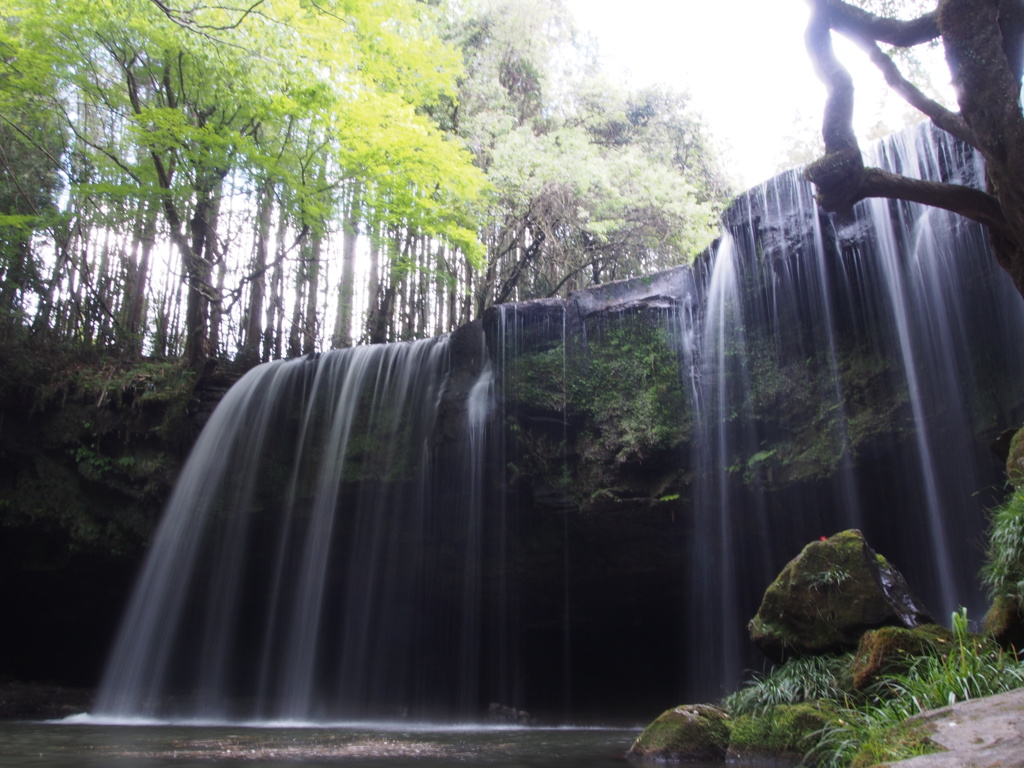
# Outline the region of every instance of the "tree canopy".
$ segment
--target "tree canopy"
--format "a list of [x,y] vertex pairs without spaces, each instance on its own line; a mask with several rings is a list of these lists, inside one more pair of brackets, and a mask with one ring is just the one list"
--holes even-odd
[[241,4],[171,0],[8,0],[0,26],[0,305],[4,328],[134,354],[181,355],[195,368],[210,356],[238,354],[261,360],[363,341],[385,341],[444,333],[494,303],[544,296],[685,261],[710,241],[716,216],[728,192],[703,124],[684,94],[661,90],[630,93],[603,80],[592,43],[578,33],[560,1],[518,0],[247,0]]
[[[822,131],[826,155],[808,167],[807,175],[817,187],[819,202],[826,210],[845,211],[858,201],[870,197],[894,198],[941,207],[986,225],[997,258],[1024,296],[1024,119],[1020,100],[1022,71],[1024,67],[1024,5],[1018,0],[939,0],[930,10],[905,20],[886,13],[873,13],[843,0],[811,0],[812,13],[806,36],[809,53],[828,90]],[[986,163],[986,189],[919,180],[865,166],[852,126],[854,81],[832,50],[832,31],[851,38],[881,70],[889,86],[936,125],[979,151]],[[953,112],[934,100],[902,73],[894,58],[883,46],[906,49],[940,40],[949,67],[959,109]]]

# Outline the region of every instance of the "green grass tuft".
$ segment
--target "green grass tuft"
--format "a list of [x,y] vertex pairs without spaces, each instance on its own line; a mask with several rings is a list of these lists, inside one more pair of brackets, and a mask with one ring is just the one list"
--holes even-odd
[[726,698],[723,704],[732,716],[748,714],[761,714],[778,705],[800,703],[818,700],[847,701],[852,689],[849,678],[849,671],[852,654],[801,657],[792,659],[769,673],[755,676],[752,682]]
[[1013,494],[1004,504],[992,511],[986,560],[981,572],[982,581],[994,599],[1002,597],[1011,600],[1019,610],[1024,608],[1024,489],[1016,489]]

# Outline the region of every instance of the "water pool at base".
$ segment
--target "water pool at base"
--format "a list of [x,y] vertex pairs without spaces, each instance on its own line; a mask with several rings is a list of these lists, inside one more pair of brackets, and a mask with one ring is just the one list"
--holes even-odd
[[380,768],[404,766],[501,766],[531,768],[596,768],[625,765],[624,755],[640,728],[549,728],[341,725],[337,726],[141,725],[106,725],[86,723],[0,722],[0,768],[31,766],[42,768],[65,768],[87,766],[143,766],[147,768],[256,764],[261,766],[370,765]]

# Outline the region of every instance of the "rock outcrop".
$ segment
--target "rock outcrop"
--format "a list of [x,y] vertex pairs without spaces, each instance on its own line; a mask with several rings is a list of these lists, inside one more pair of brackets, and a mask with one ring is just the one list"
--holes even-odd
[[809,543],[798,556],[789,562],[766,591],[759,610],[749,626],[752,641],[772,660],[778,662],[792,656],[828,653],[855,648],[865,631],[885,626],[912,628],[933,622],[927,612],[912,595],[902,575],[887,561],[870,548],[859,530],[847,530],[824,540]]
[[627,754],[627,760],[643,762],[672,762],[724,760],[730,739],[729,718],[725,710],[709,704],[680,705],[663,713],[643,731],[633,744]]

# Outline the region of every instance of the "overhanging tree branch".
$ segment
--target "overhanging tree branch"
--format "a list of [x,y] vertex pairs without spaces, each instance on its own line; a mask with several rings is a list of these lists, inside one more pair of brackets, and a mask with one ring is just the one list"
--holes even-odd
[[930,98],[902,75],[892,58],[882,51],[878,43],[885,43],[899,47],[912,47],[940,37],[937,9],[916,19],[906,21],[876,16],[841,0],[812,0],[821,25],[826,23],[829,28],[848,37],[866,52],[870,59],[882,73],[888,85],[911,105],[928,117],[938,126],[963,141],[974,145],[973,135],[962,117]]
[[[826,156],[807,168],[807,176],[818,187],[820,204],[828,210],[845,211],[861,200],[872,197],[894,198],[930,205],[954,212],[1001,231],[1005,229],[1006,221],[996,198],[983,191],[963,186],[916,180],[879,169],[865,167],[852,126],[854,91],[852,78],[835,55],[830,37],[836,9],[851,10],[845,3],[828,0],[816,2],[806,37],[807,46],[813,62],[827,89],[823,135],[826,147]],[[933,118],[936,124],[970,144],[971,131],[963,119],[927,98],[901,75],[892,60],[883,53],[875,41],[857,37],[857,41],[867,50],[876,64],[886,75],[887,82],[911,103]],[[866,28],[878,29],[879,25],[867,22]],[[853,9],[859,11],[861,18],[872,15]],[[853,26],[846,24],[844,29],[851,30]]]
[[[167,0],[150,0],[171,21],[186,29],[193,31],[202,31],[206,30],[219,31],[225,31],[235,29],[241,25],[249,15],[253,13],[266,0],[257,0],[247,7],[238,8],[226,5],[214,6],[207,6],[196,3],[187,9],[175,8],[173,4]],[[212,9],[239,14],[231,23],[218,25],[201,23],[196,20],[198,12]]]
[[805,42],[813,64],[819,77],[825,84],[827,92],[822,129],[826,155],[806,168],[806,175],[818,188],[818,203],[827,210],[846,212],[863,197],[859,195],[864,169],[860,148],[852,128],[854,89],[852,77],[835,56],[831,38],[831,30],[827,2],[820,1],[813,4],[811,18],[805,36]]
[[976,139],[963,118],[927,96],[919,89],[904,77],[892,59],[882,51],[876,41],[857,37],[854,41],[865,50],[871,60],[882,73],[888,85],[908,103],[931,119],[933,123],[962,141],[975,146]]
[[[807,50],[827,92],[822,130],[826,155],[806,168],[806,176],[816,185],[818,202],[824,209],[841,213],[865,198],[880,197],[912,201],[952,211],[987,226],[995,255],[1024,296],[1024,120],[1018,100],[1024,57],[1024,5],[1018,0],[937,0],[935,11],[912,21],[887,20],[862,11],[841,0],[810,0],[813,12],[806,33]],[[854,91],[852,79],[835,55],[830,37],[833,30],[852,38],[884,74],[889,86],[938,126],[978,150],[986,162],[986,190],[935,182],[926,182],[865,166],[852,127]],[[942,40],[961,112],[951,112],[927,97],[900,72],[891,58],[880,49],[879,42],[903,46],[916,45],[938,37]]]
[[1002,232],[1007,223],[999,203],[995,197],[981,190],[968,186],[914,179],[873,167],[865,169],[858,192],[859,199],[877,197],[903,200],[924,204],[953,212]]
[[817,7],[824,6],[829,18],[830,27],[836,31],[901,47],[912,47],[940,37],[937,9],[912,20],[901,20],[878,16],[840,0],[812,0]]

